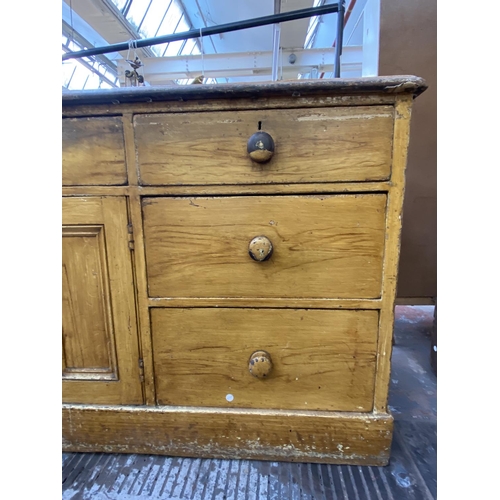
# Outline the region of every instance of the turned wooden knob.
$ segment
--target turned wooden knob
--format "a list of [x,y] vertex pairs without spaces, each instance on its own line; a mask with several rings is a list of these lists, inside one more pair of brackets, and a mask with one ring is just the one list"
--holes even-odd
[[271,257],[273,250],[273,246],[270,240],[265,236],[257,236],[250,241],[249,246],[249,254],[253,260],[260,262],[266,261]]
[[263,163],[270,160],[274,153],[275,147],[273,138],[268,133],[259,131],[252,135],[248,141],[247,146],[247,151],[251,159],[259,163]]
[[249,363],[249,370],[251,374],[255,377],[260,379],[268,377],[272,370],[273,366],[270,354],[265,351],[260,350],[255,352],[250,356]]

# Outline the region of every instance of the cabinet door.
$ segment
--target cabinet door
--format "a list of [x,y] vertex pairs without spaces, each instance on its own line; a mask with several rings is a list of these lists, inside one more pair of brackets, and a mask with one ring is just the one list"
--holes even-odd
[[139,355],[131,256],[128,241],[128,222],[126,200],[122,197],[81,197],[77,198],[63,198],[62,297],[62,352],[63,402],[98,404],[139,404],[143,402],[139,363]]

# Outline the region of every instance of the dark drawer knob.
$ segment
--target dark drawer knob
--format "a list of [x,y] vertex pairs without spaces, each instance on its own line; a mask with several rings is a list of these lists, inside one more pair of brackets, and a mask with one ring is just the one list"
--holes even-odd
[[250,356],[249,363],[249,370],[251,374],[255,377],[260,379],[267,378],[272,371],[273,365],[270,354],[265,351],[260,350],[255,352]]
[[259,163],[263,163],[269,161],[272,157],[274,153],[275,149],[274,141],[272,137],[268,133],[259,131],[252,135],[248,141],[247,146],[247,151],[249,155],[252,160]]
[[268,260],[271,256],[273,252],[273,246],[270,240],[265,236],[257,236],[250,241],[249,246],[249,254],[254,261],[262,262]]

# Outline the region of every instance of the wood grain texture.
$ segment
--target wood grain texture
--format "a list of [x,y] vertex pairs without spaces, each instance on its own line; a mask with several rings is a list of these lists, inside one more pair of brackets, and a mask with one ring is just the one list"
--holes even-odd
[[[153,297],[199,297],[376,298],[380,296],[385,225],[386,194],[367,194],[361,195],[283,196],[260,196],[212,198],[143,198],[143,209],[149,293]],[[273,243],[273,256],[266,262],[255,262],[248,256],[248,242],[257,235],[267,236]]]
[[261,410],[208,409],[173,407],[148,408],[144,407],[111,407],[64,405],[63,410],[63,451],[121,453],[149,453],[161,455],[211,457],[230,459],[249,459],[369,465],[387,465],[389,458],[393,425],[392,416],[385,414],[372,415],[356,413],[271,411]]
[[401,96],[398,100],[395,110],[393,168],[392,187],[388,196],[386,226],[386,248],[384,258],[384,279],[382,293],[383,304],[380,313],[379,337],[377,363],[377,375],[374,405],[375,410],[382,412],[387,411],[387,405],[390,376],[390,363],[392,351],[392,343],[394,323],[394,312],[397,284],[402,222],[402,211],[405,186],[405,173],[409,140],[412,99],[408,96]]
[[64,196],[120,196],[137,194],[141,196],[170,196],[174,195],[181,196],[196,195],[201,196],[212,195],[217,196],[224,195],[255,194],[296,194],[341,193],[386,192],[391,188],[390,180],[384,182],[341,183],[282,184],[244,185],[170,186],[79,186],[63,187],[62,192]]
[[[63,198],[62,213],[63,231],[73,234],[79,229],[88,230],[89,226],[100,227],[103,235],[97,251],[94,243],[84,238],[74,238],[64,254],[64,264],[71,279],[63,290],[63,319],[77,312],[81,315],[92,315],[91,319],[80,317],[69,325],[69,332],[64,330],[68,325],[68,321],[63,322],[63,336],[77,338],[80,346],[84,349],[81,359],[87,366],[98,359],[102,360],[115,351],[118,380],[94,380],[90,377],[79,376],[79,380],[63,380],[62,390],[64,402],[106,404],[139,404],[143,402],[138,362],[138,348],[133,281],[127,227],[128,222],[126,202],[125,198],[99,197],[80,198]],[[104,337],[101,325],[95,323],[99,313],[105,322],[108,313],[111,317],[108,329],[113,335]],[[100,286],[91,285],[94,274],[103,282]],[[69,343],[65,342],[64,348],[67,371]],[[69,309],[71,300],[77,300],[78,304]],[[97,304],[101,304],[107,310],[102,312]],[[97,267],[96,259],[100,262],[101,268]]]
[[127,183],[127,175],[125,165],[123,131],[121,117],[83,117],[62,119],[62,177],[63,185],[122,185]]
[[[425,88],[425,82],[413,76],[325,82],[284,82],[260,85],[178,87],[75,94],[63,97],[63,223],[66,227],[66,282],[63,286],[63,326],[72,339],[63,346],[63,371],[81,379],[63,381],[63,401],[63,424],[64,448],[71,451],[97,451],[380,465],[387,464],[392,434],[392,417],[386,412],[408,128],[412,98]],[[246,152],[248,138],[259,129],[272,134],[276,153],[268,164],[253,163]],[[254,262],[247,253],[250,240],[261,234],[271,239],[274,254],[265,262]],[[272,360],[272,370],[259,380],[248,372],[251,353],[266,350]],[[119,380],[104,380],[109,370]],[[70,307],[75,296],[79,307]]]
[[153,372],[152,351],[147,290],[147,281],[145,265],[143,228],[140,197],[137,190],[138,178],[137,165],[135,155],[135,149],[133,125],[133,114],[123,114],[123,123],[127,169],[129,182],[128,195],[131,237],[133,241],[133,258],[135,285],[135,296],[138,320],[139,348],[141,361],[144,403],[148,405],[155,404],[155,392]]
[[138,175],[135,151],[135,146],[133,124],[133,113],[127,113],[122,116],[122,121],[124,140],[124,148],[126,164],[128,183],[131,186],[138,186]]
[[140,197],[134,193],[129,198],[134,244],[134,253],[133,251],[136,285],[136,296],[138,316],[140,328],[139,333],[141,360],[143,360],[143,382],[144,400],[146,404],[151,405],[155,404],[156,397],[155,392],[153,366],[152,349],[147,284],[147,278],[145,257],[144,250],[144,239],[141,209],[141,202]]
[[62,265],[62,307],[63,347],[64,359],[63,378],[74,379],[116,380],[118,378],[110,295],[109,290],[109,279],[103,225],[87,226],[63,226]]
[[[134,123],[140,180],[142,185],[159,185],[300,183],[338,181],[372,181],[389,179],[390,173],[393,120],[393,107],[389,106],[361,107],[258,111],[171,114],[135,115]],[[247,141],[258,130],[259,122],[263,132],[271,135],[275,143],[275,152],[271,160],[263,164],[252,161],[247,152]]]
[[163,297],[161,298],[149,298],[148,303],[149,307],[173,307],[177,308],[208,307],[225,307],[229,308],[234,307],[259,308],[282,308],[333,309],[380,309],[382,305],[382,299],[305,299],[275,298],[230,298],[226,297],[188,298],[184,297],[170,298]]
[[[233,309],[152,309],[151,314],[154,354],[155,376],[158,405],[284,409],[356,411],[366,412],[372,410],[376,351],[378,311],[279,310]],[[251,354],[258,350],[268,351],[272,359],[273,369],[266,380],[258,380],[249,373],[248,364]]]

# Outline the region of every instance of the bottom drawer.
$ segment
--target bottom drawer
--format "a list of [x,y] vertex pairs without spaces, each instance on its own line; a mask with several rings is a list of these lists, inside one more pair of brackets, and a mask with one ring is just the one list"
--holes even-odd
[[[164,308],[151,311],[157,402],[162,405],[348,411],[372,411],[378,324],[378,311],[315,310],[211,308],[196,308],[184,309]],[[255,351],[265,351],[254,362],[250,365],[250,358]],[[250,368],[260,377],[250,374]]]

